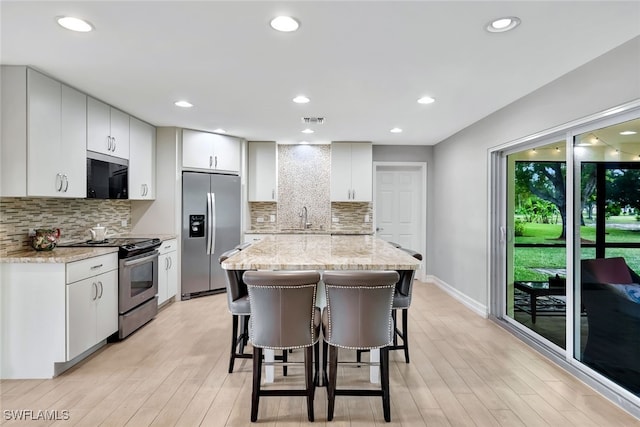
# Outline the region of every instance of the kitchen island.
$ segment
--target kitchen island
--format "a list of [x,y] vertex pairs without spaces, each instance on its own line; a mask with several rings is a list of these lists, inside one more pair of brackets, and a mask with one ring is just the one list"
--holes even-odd
[[[369,235],[328,235],[306,234],[277,234],[268,236],[222,262],[222,268],[228,270],[317,270],[321,272],[328,270],[417,270],[421,262],[382,239]],[[325,306],[324,286],[321,281],[316,304],[320,307]],[[274,379],[273,366],[268,366],[265,370],[265,381],[271,383]],[[369,369],[371,382],[378,382],[378,368],[373,366]],[[370,361],[379,363],[379,351],[374,349],[370,353]],[[265,350],[265,360],[273,363],[274,355],[272,350]]]

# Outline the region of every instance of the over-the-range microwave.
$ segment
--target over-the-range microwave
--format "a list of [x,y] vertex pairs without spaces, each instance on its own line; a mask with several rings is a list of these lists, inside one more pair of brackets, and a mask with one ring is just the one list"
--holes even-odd
[[87,151],[87,198],[110,199],[128,199],[128,160],[102,154],[97,152]]

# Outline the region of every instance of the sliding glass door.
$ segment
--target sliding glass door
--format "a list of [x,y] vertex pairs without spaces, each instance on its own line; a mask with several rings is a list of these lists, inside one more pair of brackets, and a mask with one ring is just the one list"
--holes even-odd
[[564,349],[566,344],[566,219],[567,209],[565,140],[555,140],[551,142],[507,155],[507,216],[509,235],[507,246],[506,314],[517,323],[542,337],[550,343]]
[[528,339],[582,371],[601,387],[640,407],[640,107],[623,113],[607,114],[533,138],[498,148],[491,153],[492,180],[491,219],[491,313]]
[[574,333],[576,340],[573,356],[605,377],[635,394],[640,394],[640,276],[640,177],[640,118],[579,134],[574,139],[576,185],[580,184],[583,189],[576,212],[576,254],[580,255],[576,263],[576,306],[586,313],[586,318],[576,321]]

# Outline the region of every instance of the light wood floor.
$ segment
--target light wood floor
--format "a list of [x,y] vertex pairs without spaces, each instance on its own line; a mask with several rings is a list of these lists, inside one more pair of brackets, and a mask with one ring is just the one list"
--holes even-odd
[[[68,421],[44,422],[7,421],[3,411],[2,425],[119,426],[231,426],[250,425],[251,360],[240,360],[233,374],[227,374],[231,316],[226,312],[226,295],[216,295],[173,304],[162,311],[156,319],[123,342],[111,344],[73,369],[52,380],[6,380],[1,382],[1,409],[6,410],[69,410]],[[433,285],[417,282],[414,287],[413,303],[410,310],[411,364],[405,364],[400,352],[391,352],[391,425],[420,426],[640,426],[640,421],[632,417],[489,321],[474,314]],[[334,421],[326,421],[326,388],[318,388],[315,399],[316,425],[340,426],[353,425],[384,425],[380,397],[337,397]],[[261,399],[258,423],[262,424],[295,426],[307,423],[304,397],[273,397]],[[368,368],[344,368],[339,373],[340,384],[368,381]],[[285,383],[301,382],[302,370],[292,367]],[[277,380],[282,384],[281,370],[276,369]]]

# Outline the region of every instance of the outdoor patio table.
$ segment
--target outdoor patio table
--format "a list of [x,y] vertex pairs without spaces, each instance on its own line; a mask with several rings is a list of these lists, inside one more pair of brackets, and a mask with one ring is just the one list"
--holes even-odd
[[537,298],[541,296],[566,295],[566,287],[551,287],[547,281],[515,281],[514,284],[515,288],[528,294],[530,301],[530,312],[532,321],[535,325],[537,312]]

